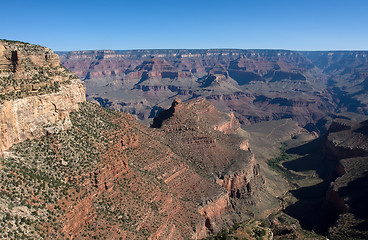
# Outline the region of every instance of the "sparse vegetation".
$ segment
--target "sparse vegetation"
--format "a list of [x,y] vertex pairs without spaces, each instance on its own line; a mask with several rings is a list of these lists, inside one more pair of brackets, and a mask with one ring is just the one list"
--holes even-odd
[[260,221],[253,219],[250,220],[240,224],[238,223],[234,224],[233,227],[228,230],[223,230],[216,234],[216,235],[205,238],[208,240],[229,240],[246,239],[263,240],[270,239],[271,235],[269,234],[271,233],[269,227]]
[[0,103],[9,100],[42,94],[58,92],[61,85],[70,84],[71,80],[78,78],[75,75],[57,62],[57,55],[50,50],[46,48],[36,45],[14,41],[1,40],[5,45],[9,44],[9,52],[3,54],[14,54],[15,57],[8,61],[2,62],[0,70]]
[[[88,103],[80,105],[81,111],[71,114],[71,118],[74,124],[80,127],[73,127],[66,131],[62,131],[57,134],[43,137],[37,140],[27,140],[15,145],[10,149],[11,155],[5,158],[1,156],[0,180],[2,184],[0,191],[0,201],[7,206],[7,211],[0,210],[0,219],[3,219],[1,224],[0,237],[5,238],[13,237],[22,238],[43,238],[49,234],[44,231],[45,226],[53,226],[53,232],[57,233],[60,229],[61,225],[60,219],[65,215],[65,201],[78,201],[78,195],[85,195],[87,191],[80,183],[79,177],[94,171],[101,158],[100,153],[104,148],[107,140],[98,135],[93,129],[97,126],[93,123],[99,122],[101,131],[107,131],[117,127],[112,124],[108,125],[108,121],[101,121],[104,117],[101,111],[98,119],[95,115],[101,109]],[[113,111],[106,111],[108,115]]]
[[[167,213],[161,213],[163,201],[157,202],[145,197],[149,193],[154,194],[162,190],[168,192],[167,185],[161,180],[156,179],[155,175],[137,166],[141,164],[149,164],[144,154],[136,154],[140,149],[128,148],[124,149],[114,148],[121,146],[122,137],[127,134],[131,135],[141,133],[137,126],[124,128],[127,116],[112,110],[105,109],[97,105],[86,102],[79,105],[79,111],[70,114],[73,125],[70,129],[36,139],[22,142],[13,146],[10,150],[11,154],[1,158],[0,179],[2,186],[0,190],[0,202],[5,203],[6,211],[0,210],[0,219],[3,219],[1,224],[0,237],[5,238],[13,238],[13,233],[18,238],[48,238],[52,236],[63,236],[62,227],[69,210],[73,208],[81,201],[98,193],[101,184],[104,189],[108,187],[100,178],[102,169],[117,169],[122,176],[107,184],[112,187],[117,187],[120,191],[112,191],[119,195],[114,197],[107,194],[97,195],[93,199],[92,210],[98,215],[100,220],[83,228],[81,235],[95,237],[99,239],[107,234],[107,226],[117,226],[121,229],[134,232],[139,236],[146,238],[152,230],[158,228],[161,215],[167,216]],[[135,172],[133,176],[126,174],[119,159],[135,159],[133,168]],[[145,154],[153,160],[155,155],[158,159],[164,156],[156,156],[159,152],[148,143],[155,140],[151,139],[141,146],[146,150]],[[153,216],[149,225],[151,229],[142,228],[137,232],[136,227],[137,222],[143,222],[148,212]],[[102,236],[91,234],[98,231]],[[166,151],[162,150],[161,155]]]
[[280,163],[289,159],[290,157],[288,153],[286,153],[286,145],[285,143],[281,143],[280,151],[280,155],[278,157],[270,159],[268,162],[268,165],[273,168],[276,168],[279,164]]

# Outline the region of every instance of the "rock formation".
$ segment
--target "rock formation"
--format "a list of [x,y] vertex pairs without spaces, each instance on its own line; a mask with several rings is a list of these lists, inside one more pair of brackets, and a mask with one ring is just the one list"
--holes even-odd
[[85,101],[85,88],[82,82],[60,64],[58,56],[49,49],[43,47],[17,42],[12,42],[1,40],[0,45],[0,81],[2,85],[0,88],[1,103],[0,101],[0,152],[8,149],[14,144],[25,140],[43,136],[49,132],[53,132],[69,128],[71,124],[69,117],[69,112],[78,110],[78,103]]
[[[179,100],[175,100],[169,109],[161,112],[153,121],[152,127],[160,126],[161,131],[166,133],[167,144],[177,153],[181,154],[188,163],[204,175],[211,176],[215,182],[226,190],[228,200],[221,200],[221,204],[227,203],[226,207],[222,210],[225,216],[230,214],[231,218],[241,220],[243,217],[235,214],[239,209],[232,207],[236,205],[235,202],[244,207],[248,205],[257,205],[260,200],[257,194],[261,191],[265,181],[260,172],[260,167],[255,161],[254,155],[248,149],[244,150],[240,148],[244,140],[236,134],[240,125],[231,113],[230,115],[220,112],[204,99],[199,99],[183,103]],[[204,211],[206,218],[206,222],[208,229],[217,231],[221,229],[217,226],[224,220],[212,219],[207,211]],[[211,209],[216,208],[215,202],[211,202]]]

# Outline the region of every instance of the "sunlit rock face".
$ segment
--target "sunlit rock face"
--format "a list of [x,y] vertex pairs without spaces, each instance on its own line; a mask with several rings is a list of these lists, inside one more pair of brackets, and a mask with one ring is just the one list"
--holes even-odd
[[78,103],[85,101],[85,89],[84,85],[74,74],[67,70],[60,64],[58,56],[49,49],[44,47],[19,42],[15,42],[2,40],[0,43],[0,84],[0,151],[8,150],[13,144],[29,138],[30,139],[42,136],[49,132],[53,132],[69,128],[71,124],[69,117],[69,112],[78,110]]

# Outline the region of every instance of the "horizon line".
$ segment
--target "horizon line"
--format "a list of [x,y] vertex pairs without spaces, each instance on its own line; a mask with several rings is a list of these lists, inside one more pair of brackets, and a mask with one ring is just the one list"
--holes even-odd
[[186,50],[188,51],[193,50],[264,50],[281,51],[302,52],[368,52],[368,49],[340,49],[318,50],[297,50],[293,49],[275,48],[134,48],[132,49],[93,49],[71,50],[52,50],[55,52],[78,52],[107,51],[152,51],[167,50],[171,51]]

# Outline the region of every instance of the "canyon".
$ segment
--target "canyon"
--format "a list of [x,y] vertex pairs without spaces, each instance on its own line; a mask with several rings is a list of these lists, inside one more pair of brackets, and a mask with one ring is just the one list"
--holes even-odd
[[174,97],[178,97],[184,101],[200,97],[204,97],[222,111],[233,112],[242,124],[250,124],[263,121],[291,118],[309,130],[321,133],[326,132],[331,119],[338,115],[360,116],[368,114],[367,101],[368,53],[363,51],[304,52],[281,50],[199,49],[187,50],[183,49],[163,50],[115,50],[58,52],[62,64],[81,78],[87,86],[87,99],[103,106],[130,113],[147,124],[160,111],[169,107]]
[[1,238],[72,239],[236,239],[245,237],[251,239],[316,239],[367,238],[367,212],[365,208],[368,164],[367,95],[368,61],[366,52],[349,51],[331,52],[301,52],[281,50],[249,50],[227,49],[199,50],[151,50],[58,52],[58,55],[44,47],[21,42],[0,40],[0,198]]
[[[58,56],[49,49],[24,43],[1,40],[1,45],[5,49],[0,57],[5,66],[1,72],[1,81],[10,81],[14,89],[3,91],[6,96],[1,103],[1,149],[0,180],[2,184],[0,191],[0,215],[3,223],[0,233],[2,238],[57,238],[74,239],[97,238],[147,239],[200,239],[229,227],[235,222],[241,222],[254,216],[252,209],[257,207],[264,195],[276,201],[266,187],[267,182],[263,176],[261,168],[250,149],[239,147],[247,140],[238,133],[240,125],[234,115],[220,112],[210,103],[204,99],[194,99],[184,103],[178,98],[173,100],[172,106],[159,114],[151,128],[140,124],[129,114],[107,109],[85,101],[85,88],[83,83],[70,72],[57,63]],[[42,84],[47,87],[37,91],[27,85],[34,83],[23,78],[44,73],[46,68],[48,72]],[[9,53],[17,52],[16,65],[9,61]],[[56,89],[48,90],[48,86],[54,86],[58,80]],[[12,91],[20,92],[14,95]]]

